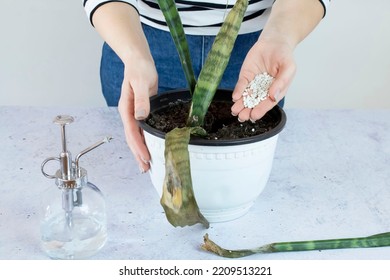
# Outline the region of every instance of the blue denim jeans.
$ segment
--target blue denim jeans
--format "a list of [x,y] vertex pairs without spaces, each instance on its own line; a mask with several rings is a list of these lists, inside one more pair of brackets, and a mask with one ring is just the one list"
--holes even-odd
[[[143,24],[143,29],[149,45],[156,67],[158,75],[158,93],[162,93],[170,90],[188,88],[187,84],[177,52],[170,33]],[[119,100],[123,78],[124,65],[120,59],[108,45],[104,42],[102,53],[100,72],[102,91],[105,99],[108,106],[117,106]],[[250,49],[258,39],[260,32],[255,32],[238,36],[229,62],[219,87],[226,89],[234,89],[236,84],[241,67],[246,55]],[[207,36],[187,35],[187,38],[194,70],[196,78],[198,76],[202,66],[213,43],[215,36]]]

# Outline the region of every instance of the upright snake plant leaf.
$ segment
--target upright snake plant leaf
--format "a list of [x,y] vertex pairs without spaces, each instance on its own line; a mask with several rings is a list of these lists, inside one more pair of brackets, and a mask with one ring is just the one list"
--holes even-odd
[[237,0],[237,1],[232,9],[228,14],[219,32],[216,37],[208,56],[198,78],[193,97],[190,112],[187,121],[187,126],[203,126],[204,118],[211,102],[219,85],[230,58],[231,53],[246,10],[248,5],[248,0]]
[[165,143],[165,159],[166,163],[165,168],[165,177],[163,187],[163,193],[160,201],[165,211],[166,216],[169,222],[175,227],[179,226],[183,227],[187,225],[193,225],[197,223],[201,223],[207,228],[209,227],[209,223],[200,212],[194,195],[192,184],[188,146],[191,134],[203,135],[206,133],[203,128],[197,127],[185,127],[183,128],[176,128],[166,134]]
[[174,0],[157,0],[159,6],[164,16],[170,31],[170,33],[176,47],[182,66],[189,88],[190,93],[192,95],[195,87],[196,81],[192,65],[188,44],[181,20]]
[[221,247],[208,238],[208,233],[204,237],[204,243],[201,247],[205,250],[216,254],[222,257],[231,258],[238,258],[260,253],[267,253],[284,252],[299,251],[320,250],[335,249],[358,248],[383,247],[390,246],[390,232],[388,232],[365,237],[334,239],[322,240],[304,241],[282,242],[269,244],[252,249],[234,250],[228,250]]

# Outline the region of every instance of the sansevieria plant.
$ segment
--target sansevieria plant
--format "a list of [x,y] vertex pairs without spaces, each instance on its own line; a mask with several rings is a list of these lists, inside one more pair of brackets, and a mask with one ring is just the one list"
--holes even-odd
[[197,82],[193,72],[189,50],[181,20],[174,0],[158,0],[159,5],[164,15],[174,42],[175,42],[192,97],[190,111],[187,120],[187,126],[183,128],[176,128],[166,134],[165,141],[165,163],[166,170],[161,201],[167,217],[170,223],[175,226],[183,226],[201,223],[208,228],[209,223],[200,212],[194,194],[192,184],[188,146],[191,134],[200,135],[206,135],[206,131],[202,127],[206,113],[219,85],[229,60],[243,17],[248,5],[248,0],[238,0],[227,16],[214,42],[200,73]]
[[[234,6],[228,14],[216,38],[197,80],[194,75],[189,50],[181,20],[174,0],[157,0],[163,13],[179,55],[190,92],[192,96],[190,109],[185,128],[176,128],[166,134],[165,139],[165,176],[161,201],[168,221],[174,226],[185,226],[200,223],[209,228],[209,223],[199,210],[193,191],[188,146],[191,134],[202,136],[207,135],[206,131],[202,128],[205,116],[219,85],[227,65],[246,10],[248,5],[248,0],[237,0]],[[209,239],[207,233],[204,237],[203,249],[224,257],[233,258],[243,257],[258,253],[267,253],[297,251],[334,249],[347,248],[360,248],[390,246],[390,232],[365,237],[304,241],[281,242],[264,245],[253,249],[233,250],[224,249]]]

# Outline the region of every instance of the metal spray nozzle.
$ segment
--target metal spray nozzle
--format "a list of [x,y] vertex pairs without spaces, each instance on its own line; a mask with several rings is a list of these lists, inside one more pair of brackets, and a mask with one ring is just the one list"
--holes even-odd
[[[112,138],[111,136],[107,136],[102,140],[94,144],[80,152],[76,157],[74,163],[70,153],[67,149],[67,142],[65,130],[66,125],[71,123],[75,120],[72,116],[64,115],[60,115],[54,118],[54,123],[61,126],[61,137],[62,149],[60,153],[59,157],[50,157],[44,160],[41,166],[41,170],[44,176],[51,179],[56,179],[56,183],[61,187],[65,188],[72,189],[79,187],[87,183],[87,174],[86,170],[80,167],[79,164],[80,157],[92,150],[105,143],[109,142]],[[49,175],[44,171],[44,167],[48,161],[52,160],[60,161],[60,168],[55,175]]]

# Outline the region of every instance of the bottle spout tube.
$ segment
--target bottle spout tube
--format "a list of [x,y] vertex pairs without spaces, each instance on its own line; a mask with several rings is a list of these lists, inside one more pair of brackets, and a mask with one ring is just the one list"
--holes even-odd
[[72,228],[73,226],[73,216],[72,212],[75,206],[76,207],[81,207],[82,205],[82,193],[81,189],[63,189],[62,196],[62,207],[65,213],[67,227]]
[[74,196],[73,189],[63,189],[62,196],[62,207],[66,213],[71,212],[73,212],[72,211],[74,207]]
[[105,138],[98,142],[85,149],[78,154],[75,158],[75,164],[76,170],[79,170],[79,163],[80,157],[94,149],[105,143],[106,143],[110,142],[113,138],[110,136],[106,136]]

